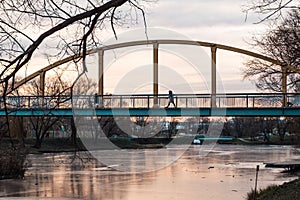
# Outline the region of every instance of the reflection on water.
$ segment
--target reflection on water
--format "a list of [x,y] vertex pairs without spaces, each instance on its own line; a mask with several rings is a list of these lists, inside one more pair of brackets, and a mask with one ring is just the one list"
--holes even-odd
[[[9,197],[23,197],[20,199],[31,199],[35,197],[42,198],[50,197],[64,199],[110,199],[114,200],[119,199],[125,200],[142,199],[146,200],[185,199],[211,199],[243,199],[254,185],[254,181],[256,165],[260,165],[258,187],[265,187],[273,183],[277,184],[294,179],[296,177],[291,175],[280,173],[280,169],[274,169],[264,168],[263,162],[300,160],[300,155],[292,147],[286,146],[282,147],[276,146],[248,146],[226,145],[218,145],[204,157],[199,156],[199,150],[204,151],[203,147],[197,146],[191,146],[185,154],[172,165],[156,171],[137,174],[132,174],[121,172],[114,170],[114,166],[105,166],[94,160],[86,153],[81,153],[75,156],[71,153],[29,155],[28,160],[30,164],[24,180],[0,180],[0,197],[6,199]],[[134,165],[139,162],[134,160],[130,160],[127,164]],[[162,157],[158,157],[154,159],[165,159]],[[176,150],[180,151],[180,145]],[[148,150],[144,150],[145,155]]]

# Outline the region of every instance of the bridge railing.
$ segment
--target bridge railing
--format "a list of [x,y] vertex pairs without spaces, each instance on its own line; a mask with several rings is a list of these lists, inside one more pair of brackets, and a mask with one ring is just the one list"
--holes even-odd
[[[168,103],[168,94],[162,94],[157,95],[147,94],[136,94],[134,95],[105,95],[101,96],[97,95],[75,95],[71,100],[71,96],[60,96],[56,97],[52,96],[10,96],[6,97],[7,107],[15,109],[20,108],[43,108],[47,109],[66,108],[72,108],[72,100],[76,108],[108,108],[106,109],[115,108],[164,108]],[[178,94],[174,95],[174,99],[175,103],[178,108],[208,108],[212,107],[225,108],[269,108],[283,107],[283,99],[285,98],[288,102],[286,106],[300,106],[300,94],[252,93],[247,94],[239,93],[233,94],[217,94],[215,97],[216,101],[216,105],[212,105],[212,95],[208,94]],[[0,101],[0,108],[4,109],[3,98]]]
[[[74,98],[79,102],[81,102],[78,107],[91,107],[114,108],[161,108],[165,107],[168,103],[168,94],[161,94],[157,95],[147,94],[143,95],[138,94],[136,95],[117,95],[91,96],[79,96]],[[267,108],[269,107],[274,108],[279,107],[283,107],[283,99],[285,98],[288,103],[286,106],[300,106],[300,94],[286,94],[252,93],[250,94],[237,93],[233,94],[216,94],[216,103],[215,107],[224,108],[258,108],[262,107]],[[208,108],[212,107],[212,94],[175,94],[174,99],[175,103],[178,108]]]
[[[57,97],[51,96],[7,96],[5,100],[6,100],[6,104],[8,108],[18,109],[19,108],[33,108],[31,109],[38,108],[52,109],[59,108],[70,108],[72,107],[71,98],[70,96],[61,96]],[[0,109],[4,109],[4,100],[2,97],[0,100]]]

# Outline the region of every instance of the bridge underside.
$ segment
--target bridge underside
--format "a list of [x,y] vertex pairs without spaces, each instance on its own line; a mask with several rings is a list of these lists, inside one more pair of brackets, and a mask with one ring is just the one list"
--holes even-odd
[[[167,109],[159,108],[131,108],[127,109],[123,108],[105,109],[78,109],[73,111],[71,108],[50,110],[44,109],[29,109],[9,110],[9,116],[18,116],[22,117],[37,116],[46,116],[50,117],[59,116],[96,116],[94,115],[101,116],[157,116],[190,117],[194,116],[213,117],[220,117],[224,116],[237,117],[260,117],[269,116],[278,117],[282,116],[289,117],[295,117],[300,116],[300,109],[296,107],[288,107],[284,108],[171,108]],[[5,116],[5,111],[0,109],[0,116]]]

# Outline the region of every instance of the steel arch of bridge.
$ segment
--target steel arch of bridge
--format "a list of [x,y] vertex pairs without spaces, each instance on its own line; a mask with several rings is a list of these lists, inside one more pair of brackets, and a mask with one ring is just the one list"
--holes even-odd
[[[190,45],[198,46],[207,47],[211,49],[211,94],[213,98],[216,94],[216,75],[217,49],[225,50],[246,55],[256,58],[264,60],[277,65],[281,66],[282,76],[282,93],[287,93],[287,71],[291,71],[293,72],[300,73],[300,70],[292,66],[274,59],[267,56],[250,51],[235,47],[219,44],[199,41],[187,40],[168,40],[166,39],[162,40],[148,40],[134,41],[115,44],[104,46],[99,48],[93,49],[87,51],[87,55],[98,53],[98,68],[99,74],[98,91],[99,96],[104,94],[104,75],[103,68],[104,54],[106,50],[110,50],[120,48],[136,46],[145,45],[153,45],[153,94],[156,95],[158,94],[158,73],[159,45],[163,44],[167,44]],[[39,84],[40,88],[39,95],[44,97],[45,83],[45,76],[46,72],[61,65],[74,60],[81,57],[81,54],[70,56],[54,63],[30,75],[16,84],[15,89],[36,77],[40,76],[40,82]],[[216,105],[215,104],[214,97],[212,100],[212,106]],[[287,100],[283,99],[283,105],[286,105],[286,101]]]

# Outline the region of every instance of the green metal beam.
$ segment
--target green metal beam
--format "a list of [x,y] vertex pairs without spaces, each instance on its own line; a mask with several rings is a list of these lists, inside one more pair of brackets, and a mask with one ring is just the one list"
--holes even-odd
[[[18,116],[22,117],[31,116],[45,116],[49,117],[66,116],[96,116],[94,115],[101,116],[174,116],[181,117],[204,116],[208,117],[211,116],[220,117],[224,116],[241,117],[263,117],[268,116],[281,117],[279,116],[293,117],[300,116],[300,108],[294,107],[290,107],[286,108],[174,108],[170,109],[156,108],[151,109],[145,108],[136,108],[126,109],[122,108],[118,109],[80,109],[72,110],[71,108],[50,110],[44,109],[29,109],[9,110],[9,116]],[[0,116],[5,116],[4,110],[0,110]]]

